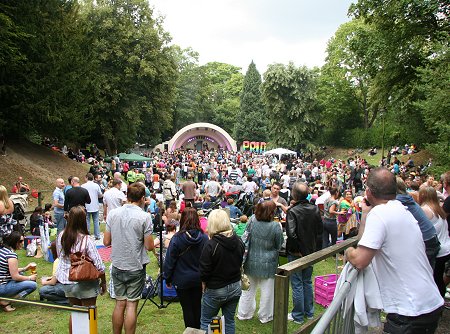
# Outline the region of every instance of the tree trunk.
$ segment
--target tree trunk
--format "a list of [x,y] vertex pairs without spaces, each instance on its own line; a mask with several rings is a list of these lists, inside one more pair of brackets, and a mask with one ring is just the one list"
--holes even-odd
[[108,138],[105,136],[104,135],[105,148],[110,156],[112,156],[114,152],[111,149],[111,148]]

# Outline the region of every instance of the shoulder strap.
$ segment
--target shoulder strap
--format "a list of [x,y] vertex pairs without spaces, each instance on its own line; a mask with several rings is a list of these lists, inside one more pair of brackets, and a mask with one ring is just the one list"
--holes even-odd
[[83,239],[82,239],[79,251],[81,251],[83,248],[83,244],[84,246],[84,253],[86,256],[87,252],[87,239],[85,238],[88,238],[87,234],[84,238],[83,236]]

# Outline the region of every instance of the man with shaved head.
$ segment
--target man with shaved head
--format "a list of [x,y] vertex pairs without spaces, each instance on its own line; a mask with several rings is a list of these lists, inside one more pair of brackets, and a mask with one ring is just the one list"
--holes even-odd
[[396,200],[397,183],[394,174],[385,168],[375,168],[368,176],[366,186],[366,198],[362,203],[362,215],[360,229],[361,238],[357,248],[350,247],[346,251],[346,257],[359,271],[371,264],[378,282],[384,311],[387,315],[383,333],[434,333],[441,315],[444,302],[433,279],[432,269],[426,255],[422,234],[416,219],[400,201]]
[[72,188],[67,191],[65,196],[64,207],[64,211],[68,213],[72,207],[80,205],[86,208],[86,204],[91,203],[91,199],[88,190],[80,186],[80,181],[78,177],[73,177],[71,181]]
[[56,223],[57,228],[57,232],[58,234],[64,229],[66,225],[66,221],[64,217],[64,204],[65,198],[63,190],[65,186],[65,182],[62,178],[58,178],[56,181],[56,187],[54,191],[52,196],[53,200],[54,216]]
[[[294,203],[287,209],[287,240],[286,249],[288,256],[288,261],[292,261],[315,252],[317,243],[316,240],[321,239],[321,235],[323,230],[323,225],[318,207],[310,203],[307,198],[310,192],[308,185],[297,180],[293,185],[292,190],[292,196]],[[310,266],[290,276],[291,280],[293,300],[293,310],[288,316],[288,320],[293,321],[299,324],[303,323],[306,316],[310,320],[314,315],[314,307],[312,281],[313,266]]]

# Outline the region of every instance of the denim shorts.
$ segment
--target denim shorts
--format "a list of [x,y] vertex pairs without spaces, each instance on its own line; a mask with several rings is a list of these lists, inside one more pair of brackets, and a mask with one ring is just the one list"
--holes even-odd
[[145,267],[143,269],[134,271],[121,270],[113,266],[111,275],[113,282],[114,292],[116,296],[116,300],[122,300],[135,301],[141,298],[142,293],[145,283],[146,274]]
[[67,298],[84,299],[94,298],[98,296],[100,292],[99,283],[98,279],[97,280],[89,281],[79,282],[75,284],[64,284],[63,287],[65,294]]

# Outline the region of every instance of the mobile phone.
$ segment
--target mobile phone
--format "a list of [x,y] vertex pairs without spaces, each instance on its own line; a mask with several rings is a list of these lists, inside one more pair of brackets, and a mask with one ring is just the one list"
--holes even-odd
[[371,205],[368,199],[367,198],[366,196],[364,199],[364,201],[367,206],[371,206]]

